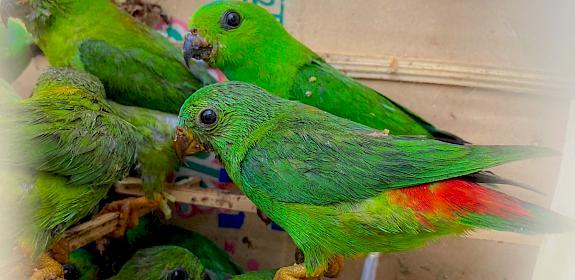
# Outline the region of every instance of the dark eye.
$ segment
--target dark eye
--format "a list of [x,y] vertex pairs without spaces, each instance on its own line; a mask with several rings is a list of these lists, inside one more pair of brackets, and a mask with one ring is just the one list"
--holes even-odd
[[171,271],[166,280],[189,280],[189,278],[188,273],[184,270],[180,268],[178,268],[176,269]]
[[63,264],[64,275],[64,279],[67,280],[72,280],[79,279],[80,277],[79,273],[75,266],[69,264],[65,264],[64,266]]
[[226,30],[237,28],[241,23],[241,17],[239,13],[235,11],[231,10],[227,10],[223,15],[221,22],[221,26]]
[[211,109],[204,109],[200,114],[200,120],[203,124],[208,125],[210,125],[216,122],[217,118],[217,115],[215,111]]

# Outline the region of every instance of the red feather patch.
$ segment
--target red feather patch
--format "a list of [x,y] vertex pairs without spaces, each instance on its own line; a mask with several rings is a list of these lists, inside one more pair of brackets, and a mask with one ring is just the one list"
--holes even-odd
[[430,184],[426,184],[410,187],[389,191],[390,202],[396,204],[413,209],[418,215],[423,214],[435,214],[451,218],[469,213],[492,215],[505,219],[511,219],[521,217],[531,217],[530,213],[523,207],[521,201],[503,193],[487,188],[475,183],[460,179],[453,179]]

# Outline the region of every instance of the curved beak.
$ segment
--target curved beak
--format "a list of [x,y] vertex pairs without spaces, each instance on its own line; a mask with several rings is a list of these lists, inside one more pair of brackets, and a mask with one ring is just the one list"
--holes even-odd
[[209,60],[212,52],[212,45],[208,43],[206,39],[199,35],[197,30],[193,29],[191,32],[186,35],[183,46],[184,60],[189,69],[190,65],[189,64],[190,59],[202,60],[206,62]]
[[204,146],[199,143],[193,136],[189,129],[184,127],[176,127],[176,137],[174,141],[174,146],[177,157],[182,161],[185,156],[193,155],[200,152],[205,150]]

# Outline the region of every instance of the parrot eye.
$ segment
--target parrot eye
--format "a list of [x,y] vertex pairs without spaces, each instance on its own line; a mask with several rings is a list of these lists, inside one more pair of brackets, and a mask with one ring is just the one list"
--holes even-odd
[[79,273],[75,266],[69,264],[65,264],[64,266],[63,264],[64,275],[64,279],[68,280],[68,279],[72,280],[79,279]]
[[215,123],[217,119],[217,115],[215,111],[211,109],[204,109],[200,114],[200,122],[206,125],[210,125]]
[[168,275],[166,280],[189,280],[189,278],[188,273],[184,270],[180,268],[178,268],[173,270],[168,274]]
[[230,9],[223,14],[221,21],[221,25],[223,29],[228,30],[235,28],[237,28],[241,23],[241,17],[239,13]]

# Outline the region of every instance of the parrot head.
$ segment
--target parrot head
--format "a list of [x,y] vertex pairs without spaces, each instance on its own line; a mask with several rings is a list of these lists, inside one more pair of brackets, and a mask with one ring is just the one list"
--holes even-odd
[[41,95],[46,94],[47,96],[58,97],[56,93],[66,99],[68,95],[74,95],[83,94],[82,98],[96,99],[98,100],[106,98],[104,86],[98,78],[91,74],[70,68],[63,68],[51,67],[40,75],[33,93],[33,95]]
[[181,280],[207,280],[211,279],[210,275],[204,272],[204,267],[196,256],[186,249],[176,246],[158,246],[140,250],[125,264],[117,275],[111,279],[142,279]]
[[192,58],[205,61],[212,66],[223,69],[227,66],[241,63],[242,55],[247,54],[264,55],[268,58],[276,57],[272,53],[276,50],[280,50],[284,48],[291,48],[290,44],[300,44],[286,32],[282,26],[267,10],[254,4],[241,1],[231,1],[216,1],[205,5],[196,11],[189,22],[190,33],[186,36],[184,44],[184,56],[186,63]]
[[259,87],[245,82],[231,81],[207,86],[197,91],[186,100],[180,111],[175,144],[175,150],[179,157],[191,155],[204,150],[214,150],[221,156],[234,154],[233,149],[234,144],[243,142],[248,136],[252,135],[269,120],[286,108],[290,108],[295,102],[275,97]]

